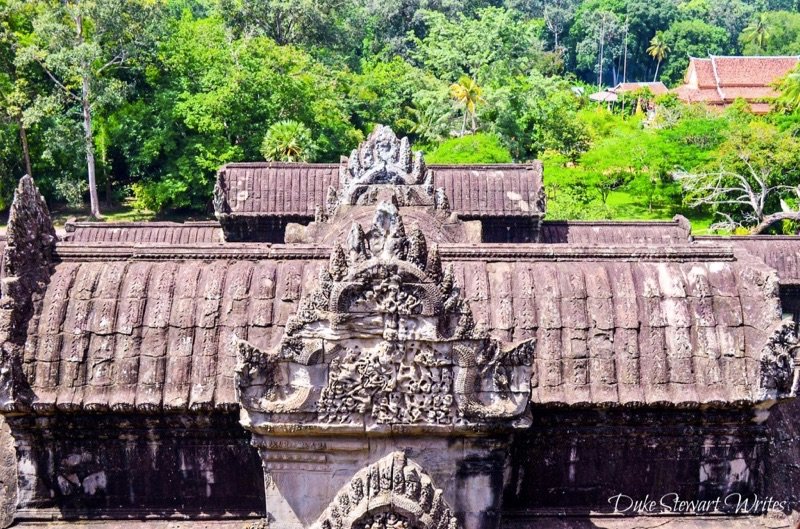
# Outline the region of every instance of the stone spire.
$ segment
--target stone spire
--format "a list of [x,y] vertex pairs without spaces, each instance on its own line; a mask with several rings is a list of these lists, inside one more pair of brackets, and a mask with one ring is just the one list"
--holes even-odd
[[20,180],[10,209],[6,245],[3,250],[2,279],[0,302],[0,407],[6,410],[18,409],[22,404],[29,390],[21,368],[21,355],[26,337],[26,328],[33,311],[33,297],[43,292],[49,279],[53,255],[57,239],[46,204],[30,176],[26,175]]

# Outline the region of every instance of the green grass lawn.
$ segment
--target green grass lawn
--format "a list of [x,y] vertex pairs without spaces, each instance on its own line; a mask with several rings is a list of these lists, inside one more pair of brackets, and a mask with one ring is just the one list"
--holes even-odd
[[[212,219],[212,216],[195,213],[170,213],[159,215],[147,210],[142,210],[134,207],[130,200],[110,208],[101,207],[102,222],[127,222],[150,221],[165,221],[180,222]],[[62,228],[68,220],[73,219],[79,222],[95,220],[90,217],[88,206],[80,208],[73,208],[57,205],[50,210],[55,228]],[[7,222],[7,211],[0,219],[0,229],[4,229]]]

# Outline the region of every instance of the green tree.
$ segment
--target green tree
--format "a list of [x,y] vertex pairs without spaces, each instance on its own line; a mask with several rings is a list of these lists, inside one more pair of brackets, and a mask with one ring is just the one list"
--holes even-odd
[[559,68],[557,61],[552,60],[552,53],[544,52],[540,36],[543,29],[543,23],[539,20],[525,20],[516,12],[499,8],[485,8],[477,11],[475,19],[462,15],[449,19],[439,12],[425,11],[420,14],[425,24],[425,34],[423,38],[412,37],[409,42],[414,48],[411,55],[418,65],[441,79],[455,80],[466,74],[482,85],[490,85],[514,75],[523,75],[532,69],[554,70]]
[[[156,2],[141,0],[36,0],[37,14],[33,22],[33,31],[18,52],[17,66],[36,63],[52,82],[58,98],[62,101],[66,113],[70,113],[77,105],[81,118],[92,217],[100,217],[100,210],[97,189],[93,116],[99,107],[119,104],[124,97],[125,83],[113,75],[115,71],[129,64],[146,47],[145,42],[150,33],[148,27],[158,6]],[[39,105],[49,105],[48,94],[37,97]]]
[[512,161],[511,155],[494,134],[478,133],[472,135],[449,139],[441,143],[432,151],[426,154],[427,163],[452,164],[489,163],[508,163]]
[[747,32],[743,31],[738,37],[744,54],[749,55],[765,54],[770,55],[796,55],[800,45],[800,12],[774,11],[761,14],[757,20],[767,31],[768,38],[762,39],[757,38],[759,33],[753,31]]
[[744,43],[752,43],[756,45],[760,51],[765,50],[767,41],[769,41],[771,33],[771,29],[768,16],[764,13],[761,13],[752,21],[750,25],[743,30],[742,35],[742,39]]
[[607,67],[611,64],[613,80],[611,84],[615,84],[621,70],[614,66],[615,59],[619,58],[623,53],[624,35],[624,30],[621,18],[611,11],[601,10],[582,16],[583,39],[576,44],[575,51],[576,60],[578,68],[584,71],[594,71],[596,82],[598,89],[602,89],[603,77]]
[[665,60],[661,76],[662,80],[669,84],[674,84],[682,79],[688,65],[690,57],[705,57],[710,54],[717,55],[723,55],[730,51],[730,44],[729,37],[723,28],[713,26],[702,21],[694,19],[687,21],[678,21],[671,25],[668,30],[663,33],[662,39],[670,45],[670,56]]
[[657,63],[653,81],[657,81],[659,68],[662,62],[667,56],[670,50],[670,48],[664,40],[662,34],[657,34],[650,40],[650,45],[647,49],[647,52]]
[[[720,229],[750,228],[759,232],[766,228],[765,221],[774,214],[782,210],[782,199],[796,199],[798,186],[800,182],[800,141],[789,133],[779,131],[776,127],[758,120],[754,120],[747,124],[735,126],[727,140],[720,146],[716,158],[705,167],[695,171],[679,171],[674,175],[684,188],[687,204],[691,207],[708,207],[725,219],[713,227]],[[794,211],[793,218],[797,219],[800,215]]]
[[457,82],[450,85],[449,89],[451,98],[464,110],[461,132],[462,136],[464,134],[468,117],[471,119],[471,130],[473,133],[477,130],[476,117],[476,110],[477,106],[485,101],[483,97],[483,90],[475,81],[467,76],[461,76]]
[[780,100],[784,103],[788,104],[794,111],[800,108],[800,68],[797,68],[791,72],[780,82],[779,87],[781,94]]
[[270,126],[261,145],[261,152],[265,159],[269,161],[298,162],[310,162],[314,155],[315,147],[311,132],[306,126],[299,122],[292,120],[282,120]]
[[531,72],[528,76],[513,78],[504,86],[487,92],[487,103],[483,118],[500,137],[516,160],[527,160],[539,157],[546,149],[554,149],[575,162],[589,146],[589,136],[586,127],[576,114],[583,101],[573,92],[570,83],[563,79],[543,77],[540,72]]
[[359,72],[344,75],[347,97],[353,122],[363,133],[368,134],[378,124],[390,125],[398,135],[412,135],[414,140],[436,141],[441,134],[448,134],[451,129],[451,119],[454,114],[448,92],[448,84],[398,56],[390,57],[380,55],[368,60],[361,60]]
[[135,189],[137,200],[158,211],[170,208],[203,209],[207,205],[217,169],[226,162],[259,159],[263,139],[270,124],[285,120],[298,121],[313,131],[314,159],[331,162],[355,146],[362,136],[350,123],[344,83],[340,83],[338,74],[295,47],[278,45],[270,38],[261,36],[232,39],[221,17],[196,18],[187,12],[175,22],[158,51],[158,59],[149,69],[150,96],[128,106],[112,118],[112,142],[129,146],[125,156],[139,184]]

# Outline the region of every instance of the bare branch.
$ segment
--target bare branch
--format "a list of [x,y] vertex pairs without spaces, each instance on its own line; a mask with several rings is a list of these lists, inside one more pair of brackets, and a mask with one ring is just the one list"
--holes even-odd
[[796,211],[792,212],[781,212],[769,215],[763,218],[759,224],[752,229],[752,234],[761,234],[768,230],[773,225],[782,220],[791,220],[800,221],[800,211]]
[[81,99],[70,90],[61,82],[57,79],[53,73],[48,69],[40,59],[35,57],[34,59],[40,66],[46,74],[63,92],[74,100],[78,101]]

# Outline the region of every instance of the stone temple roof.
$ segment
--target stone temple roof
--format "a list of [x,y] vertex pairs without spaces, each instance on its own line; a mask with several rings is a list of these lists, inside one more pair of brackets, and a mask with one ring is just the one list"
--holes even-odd
[[[545,250],[533,245],[529,248],[486,248],[481,256],[465,248],[441,246],[443,260],[454,265],[456,282],[471,305],[477,325],[510,341],[537,337],[532,402],[559,405],[670,404],[753,402],[759,399],[759,364],[763,346],[780,316],[776,276],[757,261],[738,261],[730,250],[717,248],[703,255],[690,246],[661,251],[646,247],[608,248],[598,254],[584,249]],[[71,247],[59,246],[60,262],[29,326],[23,366],[36,396],[32,406],[41,410],[106,409],[151,411],[235,406],[233,371],[236,360],[234,336],[266,349],[276,344],[302,296],[315,286],[319,270],[327,261],[326,249],[299,251],[286,246],[235,258],[214,248],[195,247],[196,256],[160,257],[93,250],[91,255],[74,255]]]
[[[526,204],[541,194],[541,165],[438,169],[410,156],[403,143],[379,172],[364,150],[351,157],[334,193],[324,197],[325,208],[308,206],[322,196],[322,185],[312,193],[295,191],[305,175],[332,184],[337,167],[302,166],[307,173],[277,164],[236,164],[222,169],[217,208],[231,207],[227,215],[278,210],[278,187],[291,199],[284,211],[314,213],[315,222],[298,230],[298,243],[221,242],[217,223],[97,225],[76,223],[67,238],[51,247],[27,249],[39,256],[33,271],[19,271],[19,241],[11,236],[4,252],[4,276],[27,287],[2,291],[7,313],[16,331],[6,342],[7,381],[0,385],[0,403],[7,410],[69,411],[104,410],[150,412],[238,407],[234,379],[239,340],[266,351],[279,345],[291,318],[306,307],[300,302],[320,287],[320,276],[338,246],[357,248],[352,219],[382,218],[381,208],[389,208],[397,218],[416,219],[397,231],[398,244],[409,244],[406,233],[421,233],[436,249],[444,266],[451,265],[458,296],[470,309],[476,331],[510,343],[535,338],[529,395],[533,406],[742,406],[790,396],[791,372],[776,355],[788,324],[781,320],[778,276],[770,264],[720,238],[693,242],[684,221],[627,224],[564,222],[545,225],[541,244],[478,243],[458,214],[521,213],[520,203],[507,199],[512,192],[526,192]],[[480,194],[465,194],[465,180],[513,183],[500,201],[487,203]],[[44,214],[11,219],[8,233],[47,231]],[[19,208],[42,208],[27,186],[18,199]],[[446,238],[432,236],[449,225]],[[446,196],[461,185],[461,196]],[[282,186],[270,187],[280,174]]]
[[[266,216],[313,217],[315,205],[324,204],[329,187],[338,189],[340,185],[339,171],[343,164],[317,164],[264,162],[260,163],[233,163],[225,165],[219,172],[218,183],[224,194],[223,202],[217,209],[218,214],[230,213],[241,216]],[[432,174],[434,187],[443,187],[449,199],[452,209],[464,217],[472,218],[498,216],[535,216],[543,214],[542,166],[539,162],[522,165],[431,165],[427,168]]]

